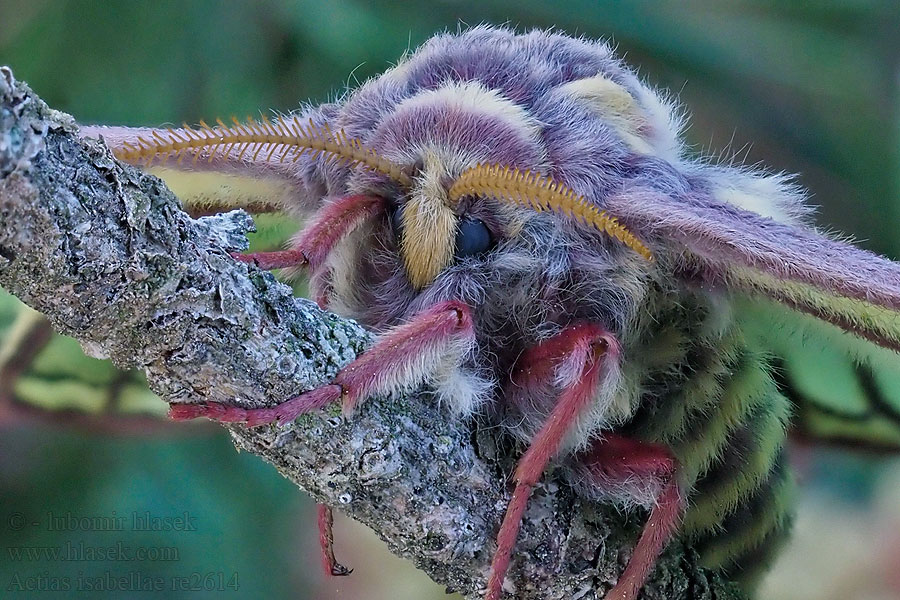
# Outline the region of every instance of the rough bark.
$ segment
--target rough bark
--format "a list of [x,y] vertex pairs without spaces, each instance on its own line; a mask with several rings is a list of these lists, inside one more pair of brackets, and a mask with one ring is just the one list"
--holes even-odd
[[[49,317],[56,329],[79,340],[89,355],[111,358],[118,366],[144,369],[155,392],[167,402],[224,401],[247,407],[264,406],[324,383],[371,342],[371,335],[354,322],[323,312],[266,273],[230,259],[229,252],[245,249],[251,218],[239,211],[192,221],[160,180],[117,162],[102,144],[78,139],[72,117],[50,109],[6,68],[0,69],[0,285]],[[436,581],[475,599],[486,580],[495,535],[509,494],[505,477],[513,459],[488,428],[451,419],[423,390],[407,397],[370,399],[352,417],[342,417],[337,407],[301,418],[287,427],[229,428],[237,446],[262,456],[302,489],[373,528],[396,554],[411,559]],[[535,493],[521,533],[509,581],[517,599],[600,598],[621,571],[646,515],[622,515],[615,509],[580,500],[550,473]],[[682,543],[673,543],[666,552],[644,593],[646,599],[741,598],[729,584],[698,566],[696,553]]]

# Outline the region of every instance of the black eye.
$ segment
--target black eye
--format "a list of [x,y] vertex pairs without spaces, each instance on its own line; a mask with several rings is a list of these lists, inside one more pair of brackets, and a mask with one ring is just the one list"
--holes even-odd
[[403,227],[402,214],[402,206],[398,204],[394,204],[388,208],[390,223],[395,239],[399,242],[401,239]]
[[456,237],[455,246],[455,255],[460,258],[479,254],[485,252],[492,246],[493,240],[490,232],[482,221],[468,218],[463,218],[459,225]]

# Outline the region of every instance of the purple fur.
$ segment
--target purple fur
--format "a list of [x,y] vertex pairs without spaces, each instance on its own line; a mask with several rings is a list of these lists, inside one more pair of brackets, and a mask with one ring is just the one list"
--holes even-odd
[[729,265],[744,264],[784,279],[804,282],[836,294],[858,299],[900,311],[900,264],[891,261],[846,243],[826,238],[808,229],[783,224],[749,211],[719,202],[699,191],[674,197],[635,187],[607,199],[605,207],[642,233],[661,239],[677,241],[724,271]]
[[592,190],[586,197],[593,199],[602,199],[621,186],[623,178],[627,172],[627,159],[631,153],[621,142],[613,130],[586,107],[559,90],[550,90],[532,109],[537,119],[546,124],[544,140],[552,170],[551,175],[582,193],[586,190]]
[[516,131],[504,122],[493,119],[488,115],[480,115],[457,109],[446,110],[440,105],[431,105],[396,112],[383,121],[370,141],[372,145],[381,149],[381,153],[387,157],[402,156],[406,154],[405,149],[420,147],[432,141],[454,140],[455,148],[480,156],[482,161],[526,167],[541,162],[542,150],[529,140],[521,138]]

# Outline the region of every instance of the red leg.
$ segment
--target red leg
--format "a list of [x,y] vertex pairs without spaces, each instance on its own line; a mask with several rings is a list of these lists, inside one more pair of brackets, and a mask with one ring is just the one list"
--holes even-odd
[[600,487],[614,486],[629,481],[663,481],[664,485],[625,570],[612,590],[605,596],[606,600],[634,600],[643,586],[659,555],[676,530],[683,514],[684,500],[680,489],[674,478],[676,464],[670,452],[663,446],[610,434],[595,444],[581,459],[588,480],[594,480]]
[[675,481],[669,481],[663,490],[646,524],[625,570],[613,589],[606,596],[606,600],[632,600],[636,599],[658,557],[676,530],[683,513],[684,504],[681,492]]
[[169,417],[178,420],[204,417],[223,422],[245,422],[251,426],[277,421],[282,424],[293,420],[300,414],[316,410],[340,399],[345,413],[352,411],[359,401],[369,396],[386,393],[420,384],[443,361],[464,351],[475,337],[469,308],[457,300],[440,303],[418,314],[410,321],[391,330],[371,348],[341,370],[330,384],[307,392],[270,408],[246,409],[221,403],[177,404],[170,406]]
[[565,389],[547,420],[519,462],[514,477],[516,485],[497,537],[498,547],[494,555],[485,600],[498,600],[502,590],[502,584],[509,566],[512,552],[531,491],[542,475],[549,461],[558,451],[562,441],[579,415],[590,402],[603,373],[604,358],[614,360],[619,347],[611,335],[595,325],[580,325],[566,329],[523,355],[514,373],[513,383],[526,388],[548,379],[559,366],[569,370],[573,361],[578,364],[578,375]]
[[317,517],[319,533],[319,538],[323,568],[327,576],[347,576],[353,571],[336,561],[333,549],[333,513],[330,507],[321,503],[317,503]]
[[342,198],[322,208],[309,226],[305,228],[295,240],[291,250],[242,254],[233,255],[237,260],[253,264],[265,270],[302,266],[307,266],[314,271],[323,264],[328,255],[337,243],[361,223],[384,209],[384,200],[378,196],[354,195]]

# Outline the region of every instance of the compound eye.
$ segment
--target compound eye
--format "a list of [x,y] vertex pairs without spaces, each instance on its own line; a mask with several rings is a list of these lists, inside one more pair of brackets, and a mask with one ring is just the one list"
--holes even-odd
[[459,258],[476,255],[487,251],[493,244],[493,239],[491,233],[484,223],[480,220],[464,218],[459,223],[455,244],[455,256]]
[[402,206],[398,204],[394,204],[389,207],[389,216],[391,228],[396,241],[399,243],[402,237],[403,226],[402,211]]

